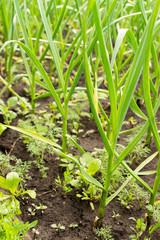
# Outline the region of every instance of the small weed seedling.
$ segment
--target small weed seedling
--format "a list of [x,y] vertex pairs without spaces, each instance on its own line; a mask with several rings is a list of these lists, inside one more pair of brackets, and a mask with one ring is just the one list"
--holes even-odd
[[[58,126],[58,129],[55,124],[52,120],[51,118],[51,114],[44,114],[38,117],[35,113],[35,115],[31,115],[26,119],[28,120],[19,120],[19,127],[35,132],[42,136],[52,140],[52,141],[57,142],[57,139],[55,138],[59,131],[61,132],[61,129],[60,131]],[[51,155],[55,154],[52,148],[45,143],[36,139],[30,137],[23,134],[19,134],[24,140],[23,139],[24,142],[27,146],[27,150],[30,152],[31,156],[35,157],[34,163],[42,174],[42,176],[43,180],[46,176],[47,178],[47,172],[48,168],[44,166],[44,155],[47,151],[47,154]]]
[[0,111],[3,116],[4,120],[4,123],[8,125],[11,123],[14,118],[16,118],[17,115],[16,112],[15,112],[11,110],[10,109],[10,108],[15,106],[18,102],[18,101],[17,97],[12,97],[8,99],[7,104],[6,106],[4,102],[1,98],[0,101]]
[[64,181],[61,180],[59,176],[55,180],[56,185],[62,188],[62,192],[64,195],[67,194],[67,193],[72,191],[72,189],[69,184],[70,184],[70,182],[72,178],[71,174],[68,169],[64,172]]
[[130,116],[129,121],[133,128],[137,123],[137,121],[133,118],[135,117],[131,117]]
[[43,215],[45,209],[47,209],[47,206],[44,205],[40,203],[39,206],[33,203],[31,205],[34,207],[32,208],[33,207],[28,208],[28,211],[30,215],[34,216],[35,215],[37,210],[40,210]]
[[120,215],[119,213],[115,213],[115,211],[113,211],[113,213],[112,217],[116,219],[121,216]]
[[55,230],[59,232],[61,230],[65,230],[65,226],[64,226],[59,223],[58,225],[56,224],[52,224],[51,227],[55,229],[57,229]]
[[99,188],[98,188],[94,185],[93,184],[89,184],[89,185],[88,189],[86,186],[86,188],[82,188],[82,193],[79,193],[75,195],[80,198],[82,199],[80,200],[88,200],[90,204],[92,210],[94,211],[94,203],[95,201],[100,199],[102,193]]
[[[90,203],[92,210],[94,210],[94,207],[93,202],[99,199],[100,199],[102,191],[98,187],[91,183],[90,183],[85,179],[83,177],[75,166],[74,164],[69,164],[67,159],[62,159],[63,163],[60,165],[64,167],[67,167],[65,172],[64,173],[64,178],[63,183],[60,178],[59,176],[55,181],[58,186],[62,187],[63,192],[65,193],[70,192],[74,188],[78,190],[77,197],[79,197],[83,200],[88,200]],[[92,176],[97,172],[99,171],[101,165],[101,161],[95,157],[90,153],[86,152],[80,157],[80,161],[87,173]]]
[[132,183],[129,189],[130,190],[126,189],[126,188],[121,191],[118,195],[118,200],[120,201],[121,205],[123,205],[128,209],[129,209],[133,206],[131,205],[132,203],[136,198],[134,194],[134,186]]
[[24,191],[26,190],[22,189],[18,190],[18,186],[21,180],[16,172],[11,172],[7,174],[6,178],[0,176],[0,187],[6,190],[9,190],[11,194],[7,195],[7,194],[0,193],[0,200],[1,204],[0,209],[0,220],[1,238],[3,235],[3,239],[12,239],[10,240],[19,239],[24,239],[25,236],[28,230],[33,227],[37,224],[37,221],[32,222],[34,223],[29,224],[28,222],[24,224],[24,223],[19,221],[17,218],[14,221],[13,218],[14,216],[21,214],[19,201],[16,199],[20,196],[22,196],[25,194],[30,194],[28,195],[33,198],[37,197],[35,191],[31,190]]
[[78,224],[72,223],[69,225],[70,226],[68,227],[73,229],[78,227]]
[[39,235],[40,233],[38,230],[38,229],[33,228],[32,231],[35,235]]
[[89,113],[83,111],[88,103],[86,100],[87,100],[87,95],[84,91],[80,91],[78,92],[77,92],[72,95],[72,99],[69,104],[68,115],[68,121],[69,119],[68,126],[69,126],[72,133],[77,135],[82,132],[83,132],[83,129],[80,129],[81,126],[83,126],[80,122],[80,120],[82,116],[86,116],[90,118],[91,117]]
[[139,219],[136,220],[136,219],[132,217],[128,218],[136,222],[136,229],[132,227],[129,227],[137,234],[131,235],[128,237],[133,240],[133,239],[138,240],[139,240],[140,237],[145,230],[146,228],[146,224],[145,226],[144,220],[143,218]]
[[[137,164],[141,158],[147,157],[147,156],[150,152],[150,150],[146,144],[145,146],[145,140],[143,137],[137,144],[130,152],[128,156],[128,160],[129,164],[132,164],[134,160]],[[136,130],[135,133],[130,135],[128,135],[128,137],[124,139],[127,143],[130,143],[133,139],[135,136],[137,132]]]
[[155,225],[151,225],[149,229],[149,234],[152,234],[156,229],[160,229],[160,201],[156,201],[158,202],[155,202],[153,206],[152,205],[148,205],[147,207],[148,211],[152,212],[153,220],[154,218]]
[[138,200],[140,207],[141,208],[143,208],[144,207],[146,202],[149,198],[149,194],[145,189],[141,187],[135,182],[133,184],[134,188],[133,193],[137,200]]
[[95,229],[95,233],[99,238],[100,236],[102,240],[114,240],[114,238],[112,236],[111,230],[111,226],[107,225],[108,226],[104,226],[99,229]]
[[31,167],[31,161],[28,161],[24,162],[20,159],[17,159],[16,156],[8,154],[8,155],[5,154],[0,151],[0,171],[3,177],[6,173],[9,169],[9,171],[18,173],[19,176],[23,182],[31,179],[31,176],[29,174],[29,170]]

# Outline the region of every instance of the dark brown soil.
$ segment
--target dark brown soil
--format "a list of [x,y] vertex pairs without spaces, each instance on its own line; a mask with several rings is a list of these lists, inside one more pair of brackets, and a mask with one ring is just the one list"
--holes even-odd
[[[48,167],[47,176],[48,177],[43,180],[40,172],[35,168],[30,169],[30,175],[32,176],[32,180],[27,182],[26,188],[36,190],[37,196],[35,200],[28,199],[28,201],[24,200],[21,201],[21,207],[22,213],[21,217],[25,222],[27,221],[31,222],[38,219],[38,223],[35,228],[39,231],[39,235],[35,235],[31,230],[30,233],[31,239],[44,240],[59,240],[57,239],[66,240],[84,240],[86,239],[91,240],[98,239],[93,232],[93,221],[97,214],[99,204],[98,202],[94,204],[96,210],[92,211],[88,201],[83,201],[76,197],[76,192],[74,191],[64,196],[61,189],[55,185],[55,180],[58,175],[63,176],[63,173],[59,166],[60,161],[59,157],[55,156],[54,157],[45,159],[45,166]],[[134,233],[130,227],[135,227],[134,221],[129,219],[130,217],[134,217],[135,219],[144,218],[146,212],[146,208],[140,209],[138,201],[134,200],[132,206],[129,210],[125,208],[115,199],[109,203],[105,210],[105,214],[103,224],[112,226],[112,235],[114,240],[128,240],[130,235]],[[12,148],[12,154],[24,161],[32,160],[32,159],[26,149],[26,147],[22,140],[18,140],[13,148],[13,145],[19,137],[18,133],[12,130],[8,129],[0,136],[0,150],[8,154]],[[96,148],[103,148],[103,144],[93,120],[86,118],[82,118],[82,124],[84,124],[84,133],[91,129],[95,130],[93,132],[80,139],[79,144],[87,151],[92,152],[96,146]],[[46,208],[43,213],[39,210],[37,210],[35,216],[29,216],[28,209],[31,205],[31,203],[39,204],[40,203],[48,207]],[[57,231],[50,226],[54,223],[58,225],[59,223],[65,227],[65,230],[61,230]],[[151,175],[144,179],[152,187],[155,175]],[[145,169],[156,169],[157,163],[157,159],[152,162],[152,166],[148,165]],[[152,240],[156,240],[160,239],[159,231],[156,231],[151,237]],[[152,153],[156,151],[155,145],[152,140],[151,149]],[[121,216],[113,219],[113,211]],[[68,226],[73,223],[78,225],[78,227],[72,228]],[[133,113],[129,112],[127,119]],[[24,90],[18,87],[19,92]],[[49,99],[43,101],[46,103]],[[78,152],[74,150],[76,154]]]

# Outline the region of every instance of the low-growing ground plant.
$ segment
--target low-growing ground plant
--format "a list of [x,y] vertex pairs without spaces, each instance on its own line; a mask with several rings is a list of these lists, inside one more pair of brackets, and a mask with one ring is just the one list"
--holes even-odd
[[[146,229],[146,225],[144,221],[144,219],[138,219],[136,220],[135,218],[131,217],[128,219],[135,221],[136,223],[136,229],[132,227],[130,228],[137,234],[131,235],[128,237],[133,240],[133,239],[138,240],[140,239],[140,237],[145,230]],[[145,240],[147,239],[149,240],[149,239],[145,237]]]
[[135,182],[133,184],[134,189],[133,190],[133,194],[135,197],[137,201],[138,199],[139,205],[141,209],[145,207],[147,202],[149,198],[149,194],[145,189],[140,186]]
[[[48,138],[57,143],[59,136],[62,133],[61,128],[56,125],[52,120],[52,115],[48,114],[44,114],[39,116],[37,115],[33,115],[29,116],[28,115],[26,120],[19,120],[19,122],[18,126],[25,129],[30,130]],[[41,141],[35,139],[31,137],[21,134],[19,135],[23,138],[23,140],[27,147],[27,149],[30,153],[30,155],[34,157],[34,163],[42,174],[43,179],[47,176],[47,169],[44,164],[45,164],[44,157],[47,151],[49,155],[53,155],[54,153],[52,149],[46,144]]]
[[55,224],[51,224],[51,227],[57,231],[59,235],[60,231],[65,231],[65,226],[60,224],[61,223],[57,224],[53,223]]
[[8,125],[12,122],[12,120],[16,118],[17,114],[15,111],[11,110],[11,107],[13,107],[17,104],[18,100],[17,97],[12,97],[7,100],[7,104],[6,106],[4,102],[1,98],[0,101],[0,113],[3,117],[4,119],[4,123]]
[[[64,174],[64,178],[62,181],[59,176],[55,181],[56,185],[60,186],[64,195],[70,192],[74,189],[78,190],[77,191],[76,197],[78,197],[82,200],[88,200],[93,211],[94,209],[94,203],[100,199],[102,195],[102,190],[98,188],[98,187],[87,181],[81,176],[78,169],[75,164],[69,163],[68,159],[62,159],[61,167],[65,168]],[[106,174],[106,170],[108,158],[108,155],[105,149],[96,149],[96,147],[92,153],[84,153],[80,158],[81,163],[89,174],[92,175],[88,170],[90,165],[94,170],[98,170],[94,174],[98,173],[98,179],[103,185]],[[120,203],[122,205],[127,208],[131,208],[134,200],[138,200],[141,208],[145,206],[145,202],[149,199],[149,194],[132,179],[127,185],[127,187],[121,190],[117,195],[117,199]],[[120,186],[128,177],[126,170],[120,165],[113,173],[112,178],[109,189],[109,195],[114,194]],[[117,152],[121,152],[123,148],[122,146],[118,146]],[[100,165],[99,159],[102,163]],[[94,162],[94,164],[91,163]]]
[[73,189],[70,185],[70,183],[72,179],[71,172],[69,172],[68,168],[64,173],[64,180],[62,181],[58,175],[57,179],[55,179],[55,184],[60,187],[61,187],[64,195],[72,191]]
[[85,92],[84,91],[80,91],[78,92],[73,94],[70,103],[69,101],[68,118],[68,125],[72,134],[76,134],[77,135],[82,132],[83,132],[83,126],[80,122],[80,119],[85,116],[90,117],[91,117],[89,113],[85,111],[86,108],[88,104],[87,100],[87,96]]
[[112,217],[116,219],[121,216],[120,215],[120,214],[115,212],[114,210],[113,213]]
[[[86,200],[90,202],[90,207],[91,205],[92,210],[94,210],[94,202],[100,199],[101,195],[101,190],[96,186],[85,179],[75,164],[69,164],[68,160],[66,159],[62,159],[61,167],[62,166],[67,168],[64,172],[64,180],[62,181],[58,175],[58,177],[55,181],[56,184],[62,188],[64,194],[70,192],[74,189],[78,190],[76,196],[80,198],[82,199],[80,200]],[[94,157],[91,153],[87,152],[81,156],[79,160],[86,171],[90,176],[94,176],[99,170],[101,165],[101,163],[99,159]]]
[[135,188],[131,185],[132,186],[128,189],[125,188],[125,189],[118,194],[118,201],[120,201],[120,204],[124,206],[128,209],[132,208],[132,204],[133,202],[136,198],[133,193],[134,189]]
[[[150,150],[146,143],[145,139],[145,135],[136,145],[130,152],[127,157],[129,159],[127,159],[130,165],[131,164],[134,162],[138,163],[138,161],[140,161],[144,156],[144,158],[147,157],[150,152]],[[128,143],[130,143],[138,132],[138,131],[135,130],[133,134],[132,132],[131,134],[127,136],[127,138],[123,139]]]
[[43,214],[45,209],[47,209],[47,206],[43,205],[44,204],[39,203],[39,205],[37,205],[33,203],[32,202],[31,207],[28,208],[29,215],[30,215],[34,216],[38,210],[39,212],[40,210],[41,214]]
[[31,175],[30,177],[29,171],[32,166],[32,165],[31,161],[25,162],[24,163],[21,159],[17,159],[17,157],[8,153],[9,154],[4,154],[4,153],[0,151],[0,168],[1,174],[4,178],[8,171],[10,172],[14,172],[18,173],[19,177],[20,177],[22,182],[25,182],[27,180],[31,180]]
[[154,204],[154,206],[150,205],[147,206],[147,209],[152,212],[152,214],[155,224],[151,225],[149,228],[149,233],[152,234],[156,229],[160,228],[160,202],[158,201],[157,200]]
[[106,240],[114,240],[114,238],[112,236],[112,227],[108,225],[106,225],[104,226],[99,229],[95,229],[95,234],[99,237],[101,238],[99,239]]
[[6,178],[0,176],[0,186],[4,191],[4,189],[11,192],[9,193],[5,192],[5,194],[1,192],[0,197],[0,203],[1,201],[0,210],[0,233],[1,239],[19,239],[17,240],[23,239],[26,235],[28,230],[33,227],[37,224],[37,221],[32,222],[34,223],[29,224],[28,222],[24,223],[18,219],[17,215],[21,214],[20,205],[20,203],[17,198],[24,195],[25,194],[30,194],[28,195],[33,198],[37,197],[35,191],[31,190],[17,189],[19,188],[19,184],[21,180],[16,172],[11,172],[7,174]]

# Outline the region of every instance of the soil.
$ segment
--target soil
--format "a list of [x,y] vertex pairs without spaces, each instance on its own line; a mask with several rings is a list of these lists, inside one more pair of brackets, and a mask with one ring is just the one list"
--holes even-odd
[[[61,188],[56,186],[55,181],[58,175],[63,176],[63,173],[59,166],[60,160],[58,156],[53,156],[55,157],[45,159],[45,166],[48,167],[47,176],[48,177],[43,180],[40,172],[35,168],[30,169],[30,174],[33,180],[27,181],[26,188],[36,190],[37,196],[35,200],[30,199],[26,200],[21,199],[21,209],[22,211],[21,218],[24,222],[38,220],[36,228],[40,234],[36,235],[31,231],[29,233],[31,239],[44,240],[59,240],[57,239],[65,240],[93,240],[99,239],[93,232],[93,222],[98,212],[99,202],[94,203],[95,210],[93,211],[87,201],[83,201],[79,198],[75,196],[77,192],[73,191],[64,196]],[[110,202],[106,208],[103,223],[105,225],[110,225],[112,228],[112,236],[114,240],[128,240],[130,235],[134,234],[130,227],[135,227],[135,221],[128,219],[133,216],[135,219],[144,218],[146,211],[145,207],[141,209],[140,208],[137,200],[133,201],[132,207],[129,210],[124,207],[115,199]],[[17,140],[19,137],[18,133],[12,130],[8,129],[0,136],[0,150],[7,154],[12,150],[12,154],[24,161],[32,160],[33,159],[28,153],[25,145],[21,139]],[[88,134],[84,137],[79,134],[79,144],[87,151],[92,152],[96,146],[96,148],[103,148],[103,143],[93,120],[83,117],[80,122],[84,125],[84,130],[83,134],[89,130],[93,130],[92,133]],[[42,213],[39,209],[34,216],[28,215],[28,209],[32,203],[39,205],[39,202],[48,208]],[[156,169],[158,158],[155,158],[151,165],[147,165],[145,170]],[[151,187],[154,181],[155,175],[151,175],[144,178]],[[57,230],[51,227],[51,224],[60,224],[65,226],[65,230]],[[159,231],[155,231],[151,237],[152,240],[156,240],[160,239]],[[157,150],[152,139],[151,146],[151,153],[153,153]],[[44,105],[51,101],[51,97],[40,101]],[[16,90],[23,95],[23,86],[19,85]],[[121,216],[113,219],[113,211]],[[79,225],[74,228],[68,227],[73,223]],[[134,115],[130,110],[126,119]],[[20,116],[14,121],[14,125],[20,117]],[[131,167],[135,168],[136,164]],[[141,122],[138,118],[137,122]],[[74,153],[78,153],[75,149]],[[7,95],[3,96],[7,98]]]

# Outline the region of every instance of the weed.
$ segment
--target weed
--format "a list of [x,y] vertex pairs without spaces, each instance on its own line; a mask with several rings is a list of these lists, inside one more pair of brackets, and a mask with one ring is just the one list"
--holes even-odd
[[102,191],[94,185],[92,184],[91,184],[87,187],[89,188],[82,188],[82,192],[75,195],[80,198],[82,199],[80,200],[88,200],[90,204],[92,210],[94,211],[94,202],[100,199],[101,197]]
[[132,127],[135,127],[133,126],[137,124],[137,121],[133,118],[135,117],[131,117],[130,116],[129,121],[131,123]]
[[137,219],[137,220],[134,218],[132,217],[128,218],[136,222],[136,229],[132,227],[129,227],[137,234],[131,235],[129,237],[130,239],[134,239],[139,240],[140,237],[145,230],[146,228],[146,226],[144,222],[144,219],[140,218],[142,219]]
[[38,229],[33,228],[32,231],[35,235],[39,235],[40,233]]
[[0,101],[0,111],[3,116],[5,124],[9,125],[12,121],[15,117],[16,118],[17,115],[15,111],[11,110],[10,108],[15,106],[18,102],[18,101],[17,97],[12,97],[7,100],[7,104],[6,106],[4,102],[1,98]]
[[133,193],[134,189],[132,186],[131,188],[128,189],[130,190],[125,189],[118,194],[118,200],[120,201],[121,205],[123,205],[128,209],[130,209],[132,206],[133,199],[134,201],[136,198]]
[[1,205],[0,208],[0,233],[1,239],[16,239],[21,240],[19,239],[24,239],[28,230],[33,227],[37,224],[37,221],[32,222],[34,223],[29,224],[28,222],[24,224],[24,223],[19,221],[17,218],[14,221],[13,218],[14,216],[21,214],[19,201],[17,200],[19,196],[24,196],[22,195],[27,194],[31,197],[35,199],[36,195],[35,191],[31,190],[18,189],[18,186],[21,180],[16,172],[11,172],[7,174],[6,178],[2,177],[0,177],[0,187],[2,188],[10,191],[10,195],[4,194],[1,191],[0,196]]
[[68,126],[69,126],[72,133],[77,135],[82,132],[84,130],[79,128],[84,126],[80,123],[80,120],[82,116],[86,116],[90,118],[92,116],[86,112],[84,110],[88,104],[86,100],[87,100],[87,96],[85,92],[84,91],[80,91],[76,93],[75,92],[72,96],[72,99],[69,104],[68,115],[68,121],[69,119]]
[[[75,146],[71,140],[69,139],[67,139],[67,148],[69,153],[73,148],[74,150]],[[73,134],[71,136],[74,141],[77,142],[79,139],[77,135]]]
[[123,189],[118,195],[118,199],[122,205],[123,205],[128,209],[132,207],[132,202],[136,199],[138,200],[140,208],[142,208],[145,204],[149,197],[149,193],[135,182],[135,180],[133,180],[128,184],[127,188]]
[[155,202],[154,206],[149,205],[148,204],[147,209],[153,213],[153,217],[155,221],[156,222],[160,222],[160,205],[158,200],[157,203]]
[[133,184],[134,189],[133,190],[133,195],[135,196],[139,203],[140,208],[142,208],[146,203],[149,198],[149,193],[135,182]]
[[[143,137],[130,152],[127,158],[127,162],[128,160],[129,164],[132,164],[134,160],[137,164],[141,158],[147,157],[147,156],[150,152],[150,150],[146,144],[145,146],[145,140]],[[128,135],[128,137],[124,139],[127,143],[130,143],[133,139],[135,136],[137,132],[135,130],[134,134]]]
[[160,201],[156,201],[158,202],[155,202],[153,206],[151,205],[149,205],[146,207],[152,214],[155,224],[150,226],[149,229],[149,233],[152,234],[156,229],[160,229]]
[[[92,151],[92,156],[101,160],[101,165],[99,170],[100,174],[99,179],[100,182],[104,183],[106,175],[106,171],[108,162],[108,153],[104,150],[106,149],[99,149],[95,148],[94,151],[93,153]],[[115,191],[119,186],[121,182],[123,182],[126,176],[126,172],[124,168],[121,166],[120,166],[113,172],[112,177],[112,179],[109,188],[109,192],[111,193],[115,192]],[[117,152],[121,152],[123,148],[123,146],[119,145],[117,149]]]
[[111,230],[112,230],[111,226],[107,225],[102,227],[99,229],[95,229],[95,234],[103,240],[114,240],[112,236]]
[[[85,179],[84,179],[82,175],[74,164],[70,164],[67,159],[62,159],[62,161],[61,166],[66,167],[66,171],[64,173],[64,179],[62,182],[59,176],[58,177],[55,182],[58,186],[62,187],[64,194],[71,191],[74,188],[78,190],[77,197],[79,197],[83,200],[88,200],[93,211],[94,207],[93,202],[99,199],[100,199],[102,191],[96,186],[94,184],[90,183]],[[85,168],[87,173],[91,176],[95,175],[99,170],[101,165],[101,161],[93,156],[91,153],[84,153],[79,159],[83,167]]]
[[31,167],[31,161],[24,162],[20,159],[17,159],[15,156],[11,155],[6,155],[0,151],[0,168],[2,176],[6,176],[5,175],[8,170],[11,171],[17,172],[22,180],[23,181],[30,180],[31,178],[29,171]]
[[64,195],[67,194],[67,193],[72,191],[72,189],[69,185],[72,178],[72,177],[69,171],[67,170],[64,175],[64,181],[62,182],[59,176],[57,177],[59,178],[55,179],[55,184],[60,187],[61,187]]
[[115,211],[113,211],[113,213],[112,217],[116,219],[121,216],[120,215],[119,213],[115,213]]
[[64,230],[65,230],[65,226],[64,226],[59,223],[58,225],[56,224],[52,224],[51,227],[55,229],[57,230],[55,231]]
[[[34,115],[32,115],[27,117],[27,120],[19,120],[19,126],[28,130],[31,130],[41,135],[42,136],[47,137],[52,140],[52,141],[57,142],[56,135],[58,135],[58,132],[61,132],[60,128],[55,127],[57,126],[52,122],[50,114],[44,114],[40,116]],[[42,142],[42,141],[34,139],[30,137],[20,133],[21,137],[25,140],[23,140],[27,147],[27,150],[30,152],[31,156],[35,156],[35,160],[33,161],[39,170],[42,174],[42,178],[46,178],[47,176],[47,172],[48,168],[44,166],[44,155],[47,151],[50,155],[53,155],[54,153],[51,147],[48,146],[48,144]]]
[[44,204],[39,203],[39,206],[33,203],[31,205],[33,206],[28,208],[29,215],[35,216],[33,215],[35,215],[37,210],[40,210],[43,215],[45,209],[47,209],[47,206],[43,205]]
[[69,225],[69,228],[77,228],[78,226],[78,224],[72,223]]

